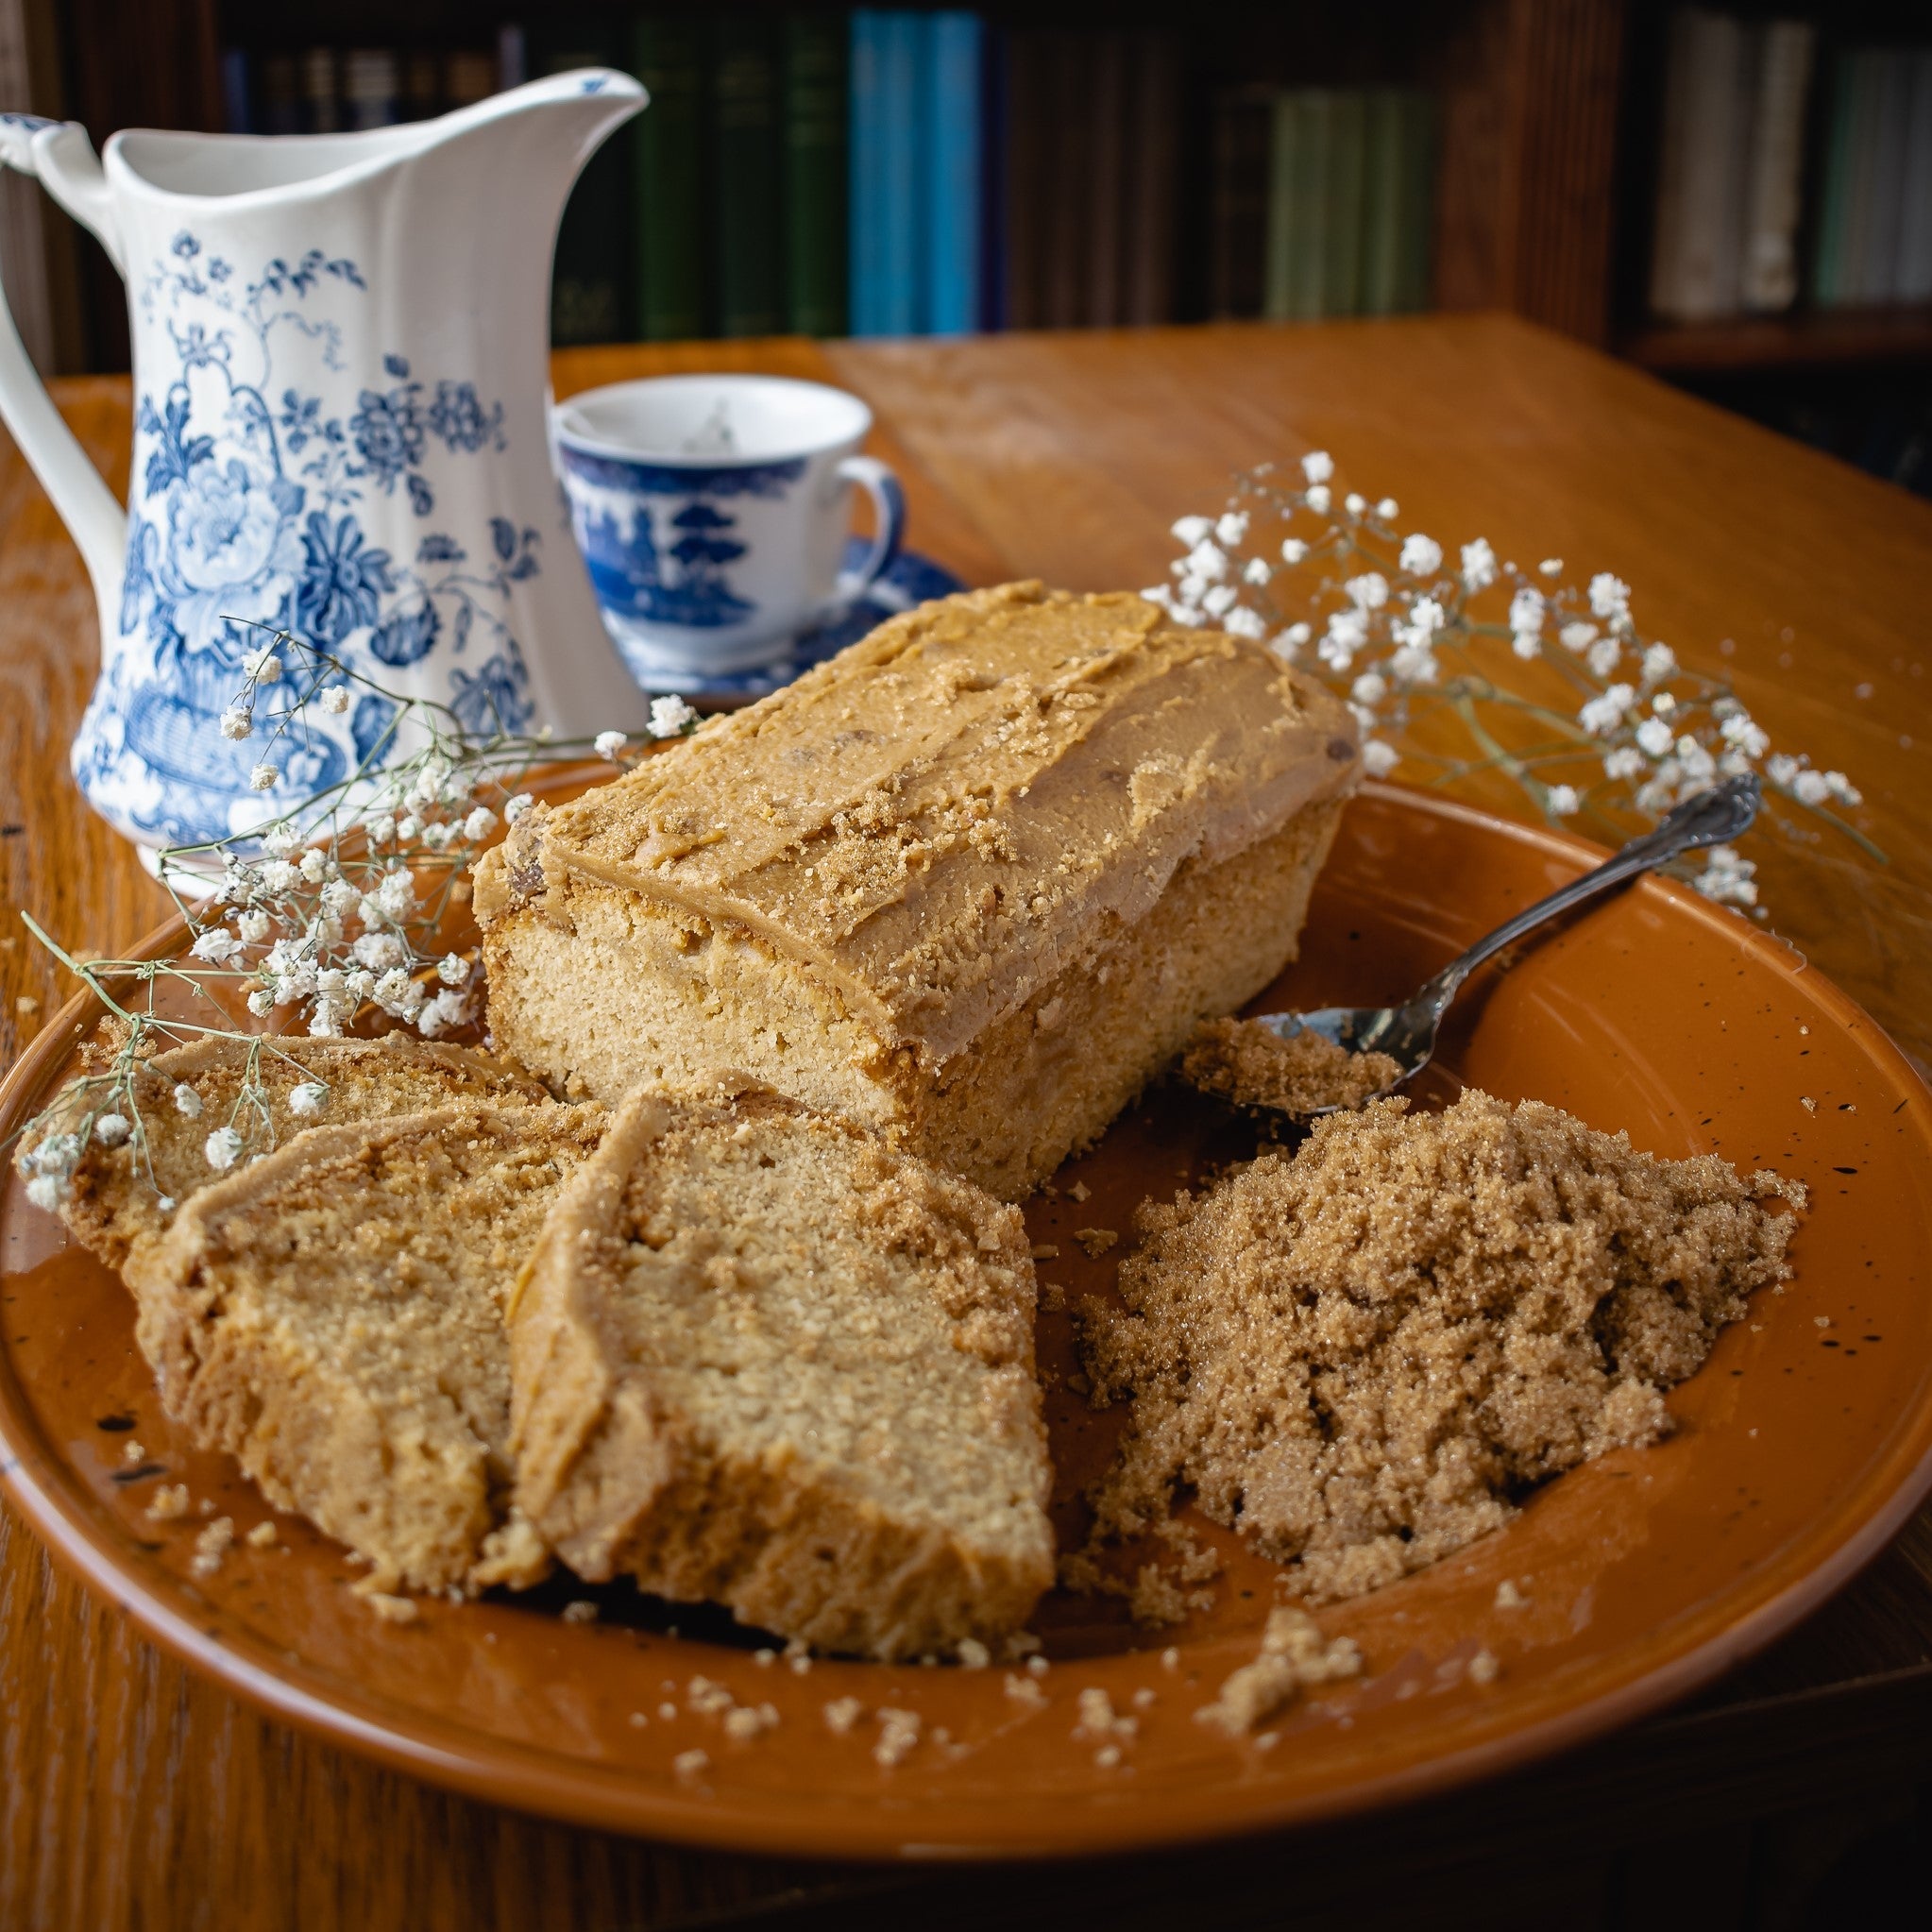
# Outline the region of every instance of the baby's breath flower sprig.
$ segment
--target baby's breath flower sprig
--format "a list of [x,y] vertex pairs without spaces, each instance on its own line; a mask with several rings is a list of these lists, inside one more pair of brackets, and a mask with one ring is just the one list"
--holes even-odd
[[[245,657],[241,687],[220,719],[230,740],[262,739],[251,783],[265,797],[259,822],[225,839],[161,850],[157,869],[191,935],[181,958],[76,961],[28,918],[29,931],[94,994],[115,1024],[116,1042],[102,1070],[89,1072],[25,1128],[29,1192],[43,1206],[57,1205],[88,1144],[148,1146],[140,1101],[142,1065],[158,1051],[216,1034],[248,1041],[242,1083],[229,1119],[208,1125],[204,1155],[220,1173],[275,1144],[263,1055],[300,1066],[273,1037],[245,1031],[234,1005],[286,1032],[332,1039],[364,1025],[400,1025],[433,1040],[475,1021],[480,971],[474,949],[450,949],[441,933],[484,843],[533,803],[517,783],[534,765],[588,754],[625,766],[654,741],[689,735],[701,720],[680,696],[654,698],[640,739],[614,731],[580,740],[470,728],[445,704],[402,695],[286,632],[263,630],[263,644]],[[355,770],[334,787],[278,809],[271,802],[288,761],[285,751],[319,729],[313,715],[342,716],[373,719]],[[290,1089],[286,1102],[297,1119],[317,1116],[327,1104],[327,1084],[309,1078]],[[202,1102],[191,1085],[173,1090],[178,1111],[198,1119]],[[170,1003],[157,1001],[157,987],[176,990]]]
[[[1638,630],[1629,585],[1604,570],[1575,585],[1554,556],[1524,570],[1477,536],[1449,553],[1433,535],[1402,528],[1398,500],[1335,493],[1333,458],[1317,450],[1301,459],[1299,479],[1268,464],[1242,477],[1219,517],[1183,516],[1171,532],[1182,548],[1166,582],[1143,593],[1185,627],[1213,626],[1261,642],[1329,686],[1350,705],[1364,732],[1364,768],[1382,777],[1403,763],[1432,786],[1491,771],[1512,781],[1551,822],[1573,821],[1618,840],[1723,777],[1755,771],[1781,805],[1835,829],[1882,864],[1885,856],[1843,814],[1863,801],[1847,775],[1771,747],[1769,737],[1723,681],[1685,669],[1669,645]],[[1725,845],[1681,870],[1708,898],[1741,908],[1757,905],[1754,863]],[[1789,809],[1764,817],[1797,835]]]

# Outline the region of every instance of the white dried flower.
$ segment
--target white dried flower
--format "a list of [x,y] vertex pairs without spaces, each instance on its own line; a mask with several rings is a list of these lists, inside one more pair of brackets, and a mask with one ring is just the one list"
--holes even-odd
[[1720,726],[1720,734],[1725,743],[1748,757],[1761,757],[1769,748],[1769,737],[1743,709],[1735,709],[1724,716]]
[[241,1134],[232,1127],[223,1127],[212,1131],[204,1142],[204,1155],[209,1167],[217,1172],[224,1172],[232,1167],[242,1151],[243,1144]]
[[1245,606],[1229,609],[1223,619],[1223,629],[1229,634],[1260,642],[1266,633],[1266,623],[1259,614]]
[[317,995],[310,1010],[308,1030],[310,1035],[316,1038],[335,1038],[340,1036],[343,1016],[337,1001],[326,995]]
[[534,803],[532,793],[524,792],[513,796],[504,806],[503,816],[506,822],[515,825]]
[[252,735],[253,727],[252,717],[247,709],[238,706],[232,706],[222,713],[219,722],[220,733],[223,737],[231,740],[245,740]]
[[1216,584],[1205,593],[1201,600],[1202,606],[1211,615],[1217,618],[1223,617],[1235,603],[1239,595],[1238,589],[1233,584]]
[[1315,450],[1308,453],[1301,459],[1301,466],[1305,479],[1310,484],[1318,485],[1325,483],[1332,477],[1334,466],[1330,456],[1326,450]]
[[260,879],[263,890],[272,895],[283,895],[293,891],[299,882],[300,875],[297,868],[283,858],[265,861],[260,871]]
[[1600,619],[1610,619],[1629,616],[1630,586],[1608,572],[1600,572],[1592,578],[1588,586],[1588,601],[1593,614]]
[[407,949],[402,941],[387,931],[366,932],[355,941],[350,949],[352,956],[362,966],[379,973],[402,965],[407,958]]
[[395,830],[397,839],[400,841],[406,843],[416,839],[421,830],[421,821],[414,814],[406,814],[398,820]]
[[330,715],[339,716],[347,712],[350,703],[350,694],[347,686],[335,685],[326,688],[319,694],[322,710]]
[[1399,514],[1399,504],[1393,497],[1384,497],[1376,505],[1376,517],[1385,523],[1392,523]]
[[1389,674],[1399,684],[1415,686],[1428,686],[1438,682],[1441,665],[1432,652],[1424,647],[1409,645],[1396,652],[1388,660]]
[[1461,547],[1461,573],[1466,588],[1471,593],[1478,592],[1494,583],[1497,573],[1497,564],[1493,550],[1487,540],[1480,537]]
[[1805,769],[1798,771],[1789,788],[1800,803],[1808,805],[1820,805],[1831,796],[1831,788],[1824,773],[1813,770]]
[[699,715],[683,698],[673,694],[653,698],[650,712],[649,729],[652,738],[665,739],[676,737],[696,720]]
[[1247,513],[1230,510],[1223,514],[1213,525],[1213,534],[1223,547],[1233,548],[1246,539],[1249,519]]
[[190,1084],[183,1082],[175,1084],[172,1095],[173,1103],[178,1112],[186,1119],[197,1119],[203,1111],[203,1102],[197,1091]]
[[67,1185],[63,1179],[53,1175],[35,1175],[26,1181],[25,1192],[31,1204],[48,1212],[57,1212],[67,1190]]
[[375,811],[365,816],[363,822],[371,844],[386,843],[394,838],[396,831],[396,820],[394,814],[386,811]]
[[416,898],[413,878],[405,868],[398,866],[384,874],[375,895],[383,910],[393,921],[402,922],[416,907]]
[[285,855],[301,844],[300,836],[287,820],[280,820],[259,832],[260,841],[265,851],[278,856]]
[[330,863],[320,847],[311,846],[303,852],[297,868],[303,879],[310,884],[321,884],[330,873]]
[[360,898],[359,889],[347,880],[336,875],[323,887],[318,900],[327,915],[338,922],[347,917],[356,907]]
[[1672,748],[1673,735],[1668,722],[1661,719],[1653,717],[1642,721],[1636,728],[1635,736],[1637,746],[1652,758],[1661,758]]
[[110,1110],[96,1117],[93,1126],[93,1137],[99,1144],[110,1148],[121,1146],[128,1140],[132,1131],[131,1124],[124,1115]]
[[1213,528],[1212,520],[1203,516],[1184,516],[1172,524],[1170,533],[1178,542],[1191,549],[1205,539]]
[[1212,540],[1204,540],[1191,551],[1183,561],[1185,569],[1189,574],[1212,583],[1220,581],[1226,574],[1229,561],[1225,552]]
[[1546,612],[1546,601],[1541,593],[1533,587],[1525,585],[1517,587],[1513,596],[1508,619],[1510,629],[1515,633],[1539,635],[1543,627]]
[[1242,577],[1247,584],[1258,586],[1264,585],[1271,580],[1273,572],[1270,565],[1263,558],[1257,556],[1249,559],[1243,568]]
[[1379,778],[1386,776],[1399,763],[1399,755],[1392,746],[1381,739],[1367,739],[1362,747],[1363,767],[1369,776]]
[[1534,633],[1519,632],[1514,635],[1512,640],[1512,651],[1517,657],[1525,661],[1532,660],[1542,654],[1542,641]]
[[1378,672],[1368,671],[1356,677],[1351,687],[1351,696],[1357,703],[1367,706],[1378,704],[1386,697],[1388,690],[1386,680]]
[[1292,648],[1298,648],[1306,645],[1313,634],[1311,625],[1304,621],[1298,621],[1287,627],[1282,634],[1283,640]]
[[1423,533],[1413,533],[1404,539],[1398,558],[1399,569],[1408,574],[1430,578],[1440,568],[1443,558],[1442,545]]
[[1360,493],[1350,492],[1344,498],[1344,509],[1350,517],[1361,518],[1367,509],[1366,500]]
[[424,1037],[432,1039],[448,1028],[458,1026],[466,1023],[469,1016],[469,1001],[466,994],[452,990],[440,992],[425,1001],[416,1015],[415,1023]]
[[1604,637],[1590,646],[1585,658],[1593,675],[1606,678],[1617,667],[1622,655],[1622,647],[1615,637]]
[[423,828],[422,839],[424,844],[432,851],[443,851],[456,835],[455,828],[441,821],[429,823]]
[[1299,566],[1309,555],[1310,547],[1304,540],[1291,537],[1283,541],[1280,547],[1280,554],[1284,563],[1291,567]]
[[241,943],[226,931],[217,927],[206,930],[197,936],[190,948],[192,955],[218,967],[223,965],[242,952]]
[[245,676],[257,685],[268,685],[278,682],[282,674],[283,667],[274,646],[266,646],[244,656],[243,665]]
[[498,822],[497,814],[487,806],[479,805],[472,809],[463,822],[463,835],[471,841],[480,841],[489,836],[496,828]]
[[1563,568],[1563,559],[1555,557],[1550,557],[1542,560],[1537,567],[1539,573],[1547,578],[1554,578],[1561,575]]
[[1581,796],[1575,788],[1568,785],[1557,785],[1548,788],[1546,799],[1547,807],[1551,814],[1559,817],[1568,817],[1575,814],[1581,807]]
[[1579,710],[1579,721],[1585,730],[1598,737],[1608,736],[1621,724],[1636,695],[1635,688],[1624,682],[1613,685],[1602,694],[1586,702]]
[[375,983],[375,975],[365,968],[359,967],[348,970],[344,975],[344,990],[347,996],[358,1002],[371,997]]
[[607,730],[597,735],[594,740],[594,749],[600,757],[611,761],[617,761],[627,741],[627,734],[617,730]]
[[1317,483],[1308,489],[1304,495],[1308,508],[1316,515],[1327,516],[1330,513],[1332,500],[1330,491],[1326,484]]
[[264,791],[274,788],[279,782],[280,774],[279,769],[271,764],[263,762],[256,764],[251,770],[249,783],[251,788],[258,791]]
[[237,922],[238,932],[243,941],[250,944],[259,943],[267,938],[273,924],[267,914],[258,910],[242,912]]
[[438,978],[447,986],[458,987],[466,983],[469,976],[471,963],[461,954],[450,952],[439,961],[436,969]]
[[1367,611],[1382,607],[1388,602],[1389,586],[1385,578],[1379,573],[1370,571],[1363,573],[1347,581],[1342,588],[1360,610]]
[[321,1110],[327,1100],[328,1090],[323,1084],[314,1081],[304,1081],[292,1089],[288,1096],[290,1110],[300,1118],[313,1117]]
[[1637,776],[1647,769],[1642,755],[1634,746],[1619,746],[1607,753],[1602,761],[1605,775],[1613,781],[1623,780]]
[[1862,793],[1855,787],[1844,772],[1833,770],[1824,774],[1827,787],[1835,800],[1849,807],[1856,807],[1863,803]]
[[276,1003],[272,991],[266,989],[258,989],[247,996],[246,1004],[249,1011],[257,1017],[264,1017],[272,1011]]
[[1682,780],[1692,789],[1707,786],[1717,775],[1716,760],[1707,749],[1694,737],[1686,733],[1676,740],[1675,751]]
[[1598,626],[1583,620],[1574,620],[1562,626],[1558,634],[1559,641],[1570,652],[1580,654],[1587,649],[1599,635]]

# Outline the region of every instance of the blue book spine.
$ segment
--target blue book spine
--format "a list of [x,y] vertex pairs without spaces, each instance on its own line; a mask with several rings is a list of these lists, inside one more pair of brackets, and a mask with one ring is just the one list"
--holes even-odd
[[981,311],[980,243],[982,175],[983,24],[975,14],[941,11],[927,18],[924,133],[929,148],[924,171],[925,325],[934,335],[962,334],[978,327]]
[[919,225],[923,213],[918,131],[918,93],[923,21],[914,14],[859,9],[853,14],[851,146],[851,326],[854,336],[907,335],[920,330],[923,308]]

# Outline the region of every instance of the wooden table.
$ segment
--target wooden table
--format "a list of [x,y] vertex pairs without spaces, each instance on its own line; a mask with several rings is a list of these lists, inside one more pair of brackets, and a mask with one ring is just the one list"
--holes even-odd
[[[1017,1876],[859,1873],[671,1850],[560,1827],[441,1794],[270,1724],[153,1651],[117,1613],[58,1574],[11,1514],[0,1508],[0,1927],[353,1928],[353,1932],[637,1927],[754,1919],[787,1928],[867,1922],[1174,1924],[1415,1923],[1418,1885],[1431,1925],[1603,1924],[1785,1925],[1838,1854],[1932,1778],[1932,1511],[1806,1626],[1699,1703],[1531,1774],[1381,1822],[1228,1853]],[[1932,1057],[1932,693],[1924,640],[1932,508],[1526,324],[1472,316],[1283,330],[1254,327],[821,347],[790,341],[568,352],[556,358],[558,393],[636,374],[723,367],[820,376],[866,395],[882,421],[874,445],[907,478],[914,544],[976,583],[1031,575],[1080,589],[1143,585],[1163,575],[1176,515],[1220,505],[1231,469],[1327,446],[1351,486],[1401,499],[1404,523],[1449,540],[1487,534],[1500,553],[1613,570],[1636,587],[1639,612],[1693,668],[1722,669],[1775,738],[1851,772],[1868,798],[1861,823],[1892,858],[1881,876],[1835,862],[1766,864],[1778,927],[1877,1015],[1922,1066]],[[17,453],[0,443],[0,1066],[70,990],[18,924],[24,908],[71,943],[119,951],[166,910],[131,853],[79,801],[64,755],[97,668],[94,612],[77,556]],[[117,488],[129,464],[128,383],[98,378],[59,384],[60,406]]]

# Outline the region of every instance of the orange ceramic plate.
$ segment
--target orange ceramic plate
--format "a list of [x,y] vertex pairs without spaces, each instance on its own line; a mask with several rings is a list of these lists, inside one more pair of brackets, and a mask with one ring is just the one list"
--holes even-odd
[[[1286,1713],[1263,1740],[1229,1741],[1193,1715],[1253,1652],[1277,1573],[1213,1531],[1227,1562],[1214,1604],[1176,1631],[1138,1636],[1109,1599],[1050,1598],[1036,1620],[1051,1660],[1037,1704],[1009,1695],[1004,1670],[762,1661],[721,1616],[553,1582],[532,1599],[426,1604],[413,1627],[383,1625],[347,1588],[355,1574],[337,1548],[288,1517],[275,1550],[237,1547],[212,1579],[189,1570],[197,1521],[157,1525],[144,1512],[160,1481],[182,1482],[244,1532],[271,1514],[225,1458],[193,1451],[166,1422],[133,1339],[126,1293],[9,1184],[0,1207],[0,1470],[16,1503],[58,1552],[168,1649],[273,1714],[398,1767],[500,1803],[665,1839],[831,1856],[1041,1855],[1190,1840],[1361,1809],[1486,1774],[1573,1743],[1685,1694],[1789,1627],[1877,1551],[1932,1483],[1932,1096],[1870,1020],[1785,946],[1676,887],[1649,881],[1596,910],[1466,994],[1445,1047],[1443,1078],[1554,1102],[1669,1156],[1714,1147],[1742,1167],[1772,1166],[1811,1188],[1788,1293],[1762,1296],[1670,1405],[1680,1427],[1663,1447],[1610,1456],[1545,1488],[1507,1532],[1322,1620],[1361,1642],[1366,1676]],[[1304,957],[1266,999],[1304,1007],[1400,995],[1481,931],[1592,861],[1589,847],[1414,793],[1372,787],[1352,805],[1314,901]],[[1031,1203],[1033,1238],[1060,1251],[1041,1271],[1072,1297],[1108,1291],[1138,1201],[1251,1145],[1240,1125],[1187,1095],[1160,1089],[1059,1180],[1092,1191]],[[1074,1365],[1064,1314],[1041,1321],[1064,1534],[1079,1531],[1078,1487],[1101,1467],[1117,1417],[1090,1415],[1064,1381]],[[0,1134],[8,1133],[61,1076],[86,1014],[77,1003],[45,1031],[0,1092]],[[741,1742],[686,1703],[694,1675],[777,1711],[777,1726]],[[1076,1730],[1078,1691],[1096,1686],[1139,1725],[1112,1765]],[[920,1740],[896,1765],[874,1761],[880,1706],[918,1713]],[[1094,1262],[1070,1237],[1093,1226],[1121,1230],[1123,1244]],[[1501,1661],[1495,1682],[1471,1684],[1464,1666],[1482,1648]],[[824,1707],[851,1697],[865,1713],[841,1734]],[[562,1603],[596,1597],[600,1621],[565,1622]],[[1494,1607],[1501,1580],[1516,1580],[1526,1605]],[[130,1435],[145,1449],[144,1475],[123,1462]],[[672,1761],[697,1750],[706,1762],[680,1778]]]

